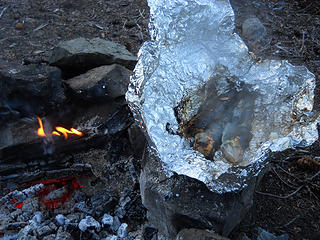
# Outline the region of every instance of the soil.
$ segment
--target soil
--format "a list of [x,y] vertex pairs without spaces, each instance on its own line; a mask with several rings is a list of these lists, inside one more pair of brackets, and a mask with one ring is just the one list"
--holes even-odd
[[[99,0],[1,0],[0,5],[0,40],[1,58],[6,61],[24,64],[41,63],[46,64],[53,49],[60,41],[83,37],[91,38],[98,37],[117,42],[126,46],[128,50],[136,54],[143,42],[149,39],[147,31],[149,12],[146,1],[136,0],[119,0],[115,1]],[[270,232],[279,235],[287,232],[291,239],[320,239],[320,176],[319,172],[320,146],[318,141],[309,148],[281,153],[272,157],[269,170],[262,179],[254,198],[254,207],[247,217],[231,235],[232,239],[236,239],[243,233],[254,239],[257,235],[256,227],[260,227]],[[241,23],[250,16],[256,16],[262,21],[268,32],[268,41],[263,45],[249,45],[250,49],[260,58],[287,59],[295,65],[305,65],[316,77],[315,111],[320,111],[320,96],[319,92],[320,76],[320,2],[311,0],[290,1],[276,0],[230,0],[236,12],[236,30],[241,36]]]

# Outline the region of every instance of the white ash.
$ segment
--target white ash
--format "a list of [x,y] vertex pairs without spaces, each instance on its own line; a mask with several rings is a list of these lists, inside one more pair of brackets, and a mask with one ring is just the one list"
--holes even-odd
[[34,197],[36,193],[40,191],[44,186],[43,184],[38,184],[28,188],[21,191],[15,190],[12,192],[6,195],[0,199],[0,205],[5,205],[5,204],[10,206],[11,204],[11,206],[14,205],[10,203],[11,198],[12,199],[16,199],[18,201],[16,202],[21,202],[29,198]]

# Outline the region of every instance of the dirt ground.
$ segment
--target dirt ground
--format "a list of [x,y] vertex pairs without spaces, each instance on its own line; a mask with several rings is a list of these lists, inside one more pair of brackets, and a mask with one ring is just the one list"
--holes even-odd
[[[149,13],[146,1],[134,0],[119,0],[115,1],[99,0],[0,0],[0,40],[1,58],[7,61],[24,64],[39,63],[47,63],[53,48],[61,41],[81,37],[99,37],[124,44],[135,55],[144,41],[148,40],[147,28]],[[241,233],[246,233],[248,237],[255,237],[258,226],[272,233],[279,234],[288,233],[291,239],[320,239],[320,182],[319,165],[320,153],[319,140],[311,148],[294,151],[289,151],[276,155],[272,158],[269,172],[263,178],[254,199],[254,207],[247,217],[231,235],[232,239],[237,239]],[[250,46],[250,49],[262,58],[287,59],[294,64],[307,66],[315,75],[317,84],[315,103],[315,110],[320,111],[320,67],[320,2],[311,0],[302,0],[298,1],[290,0],[230,0],[236,12],[236,30],[241,36],[241,25],[247,16],[256,16],[261,20],[267,29],[270,40],[264,46]]]

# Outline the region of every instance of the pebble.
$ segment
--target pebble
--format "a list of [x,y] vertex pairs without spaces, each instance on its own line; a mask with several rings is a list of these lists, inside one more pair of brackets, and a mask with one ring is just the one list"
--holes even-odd
[[22,30],[24,28],[24,24],[20,22],[16,24],[16,29],[18,30]]
[[101,226],[99,222],[95,220],[92,216],[87,216],[86,218],[81,220],[78,226],[81,231],[84,232],[89,228],[94,228],[99,232],[101,228]]

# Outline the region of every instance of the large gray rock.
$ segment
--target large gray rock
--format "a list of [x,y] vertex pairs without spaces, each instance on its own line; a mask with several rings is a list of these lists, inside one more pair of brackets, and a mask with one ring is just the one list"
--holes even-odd
[[0,61],[0,122],[7,123],[10,121],[24,117],[28,117],[36,115],[42,115],[59,106],[65,101],[65,97],[61,79],[61,72],[58,68],[44,65],[22,65]]
[[94,101],[94,102],[101,101],[103,102],[114,99],[121,96],[124,96],[127,90],[130,79],[131,71],[124,67],[120,65],[116,64],[112,64],[92,69],[85,73],[68,80],[66,82],[69,86],[75,93],[79,97],[85,100]]
[[81,38],[77,38],[72,40],[61,42],[54,50],[52,55],[49,60],[50,64],[61,68],[64,74],[64,77],[68,77],[78,75],[79,73],[83,73],[90,69],[104,65],[116,63],[120,64],[130,69],[133,69],[136,63],[136,57],[129,52],[125,47],[117,43],[116,43],[98,38],[90,39]]
[[252,205],[253,201],[252,199],[256,184],[258,183],[258,177],[252,176],[248,182],[247,186],[237,191],[218,193],[209,190],[204,183],[196,179],[183,175],[176,174],[170,177],[166,177],[158,158],[151,150],[145,153],[145,165],[140,177],[140,187],[143,205],[149,210],[149,221],[157,227],[159,231],[173,240],[179,231],[186,228],[196,228],[213,230],[217,233],[226,236],[237,226],[246,214]]

